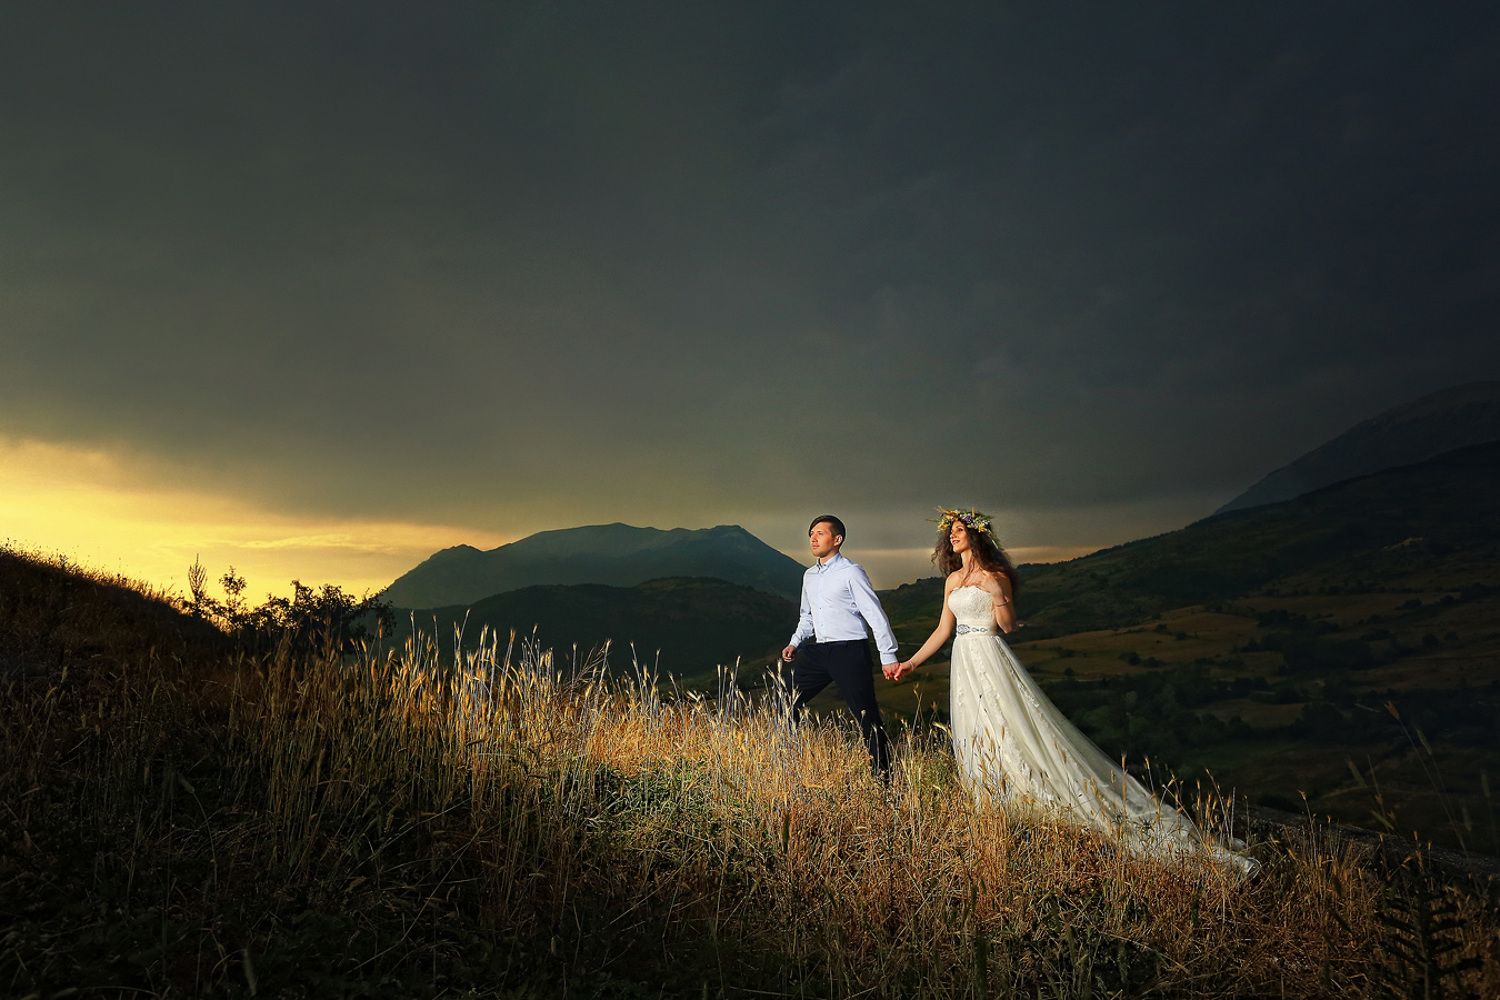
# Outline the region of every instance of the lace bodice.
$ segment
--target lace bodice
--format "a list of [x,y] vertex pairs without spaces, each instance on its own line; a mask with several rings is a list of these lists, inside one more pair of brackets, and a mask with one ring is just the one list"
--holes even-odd
[[980,587],[969,585],[957,588],[949,595],[948,605],[956,617],[958,624],[974,628],[987,629],[993,634],[996,630],[992,595]]

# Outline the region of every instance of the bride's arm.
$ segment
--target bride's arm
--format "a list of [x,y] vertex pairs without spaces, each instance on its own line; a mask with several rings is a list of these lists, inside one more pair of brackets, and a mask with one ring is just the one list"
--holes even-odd
[[994,578],[998,588],[998,593],[991,594],[996,623],[1003,633],[1008,634],[1013,631],[1016,625],[1016,619],[1011,584],[1008,576],[1004,573],[997,573]]
[[945,591],[940,621],[922,647],[906,662],[902,675],[915,669],[937,652],[953,635],[956,619],[947,602],[948,587]]

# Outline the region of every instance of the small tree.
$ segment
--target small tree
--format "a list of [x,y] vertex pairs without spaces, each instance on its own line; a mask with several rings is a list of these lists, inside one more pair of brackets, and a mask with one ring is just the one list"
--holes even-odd
[[371,594],[357,600],[337,585],[328,584],[316,589],[293,579],[291,597],[268,597],[267,601],[246,616],[256,640],[270,643],[287,642],[295,651],[306,652],[325,650],[341,653],[352,652],[362,640],[370,638],[372,626],[382,631],[388,630],[393,620],[391,606]]
[[214,624],[248,645],[264,648],[285,642],[296,652],[332,651],[338,653],[352,652],[361,641],[371,637],[371,627],[386,632],[393,622],[391,606],[370,594],[358,599],[334,584],[313,588],[293,579],[291,597],[267,596],[265,603],[249,609],[243,597],[247,582],[231,567],[219,580],[227,598],[221,602],[206,593],[207,571],[197,558],[187,572],[191,597],[182,603],[189,614]]
[[218,618],[220,610],[217,602],[208,596],[205,589],[207,573],[199,556],[195,554],[195,562],[188,568],[188,577],[190,600],[187,605],[188,612],[196,618],[212,620]]
[[238,634],[248,625],[248,613],[244,603],[243,594],[247,584],[244,578],[236,574],[235,569],[232,565],[219,581],[226,594],[226,599],[223,605],[225,616],[232,632]]

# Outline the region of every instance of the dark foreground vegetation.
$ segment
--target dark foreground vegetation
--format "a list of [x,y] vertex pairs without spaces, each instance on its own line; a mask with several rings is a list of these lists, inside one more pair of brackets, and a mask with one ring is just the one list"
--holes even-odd
[[[1382,857],[1312,822],[1251,844],[1264,869],[1248,883],[1200,861],[1152,862],[1049,818],[975,806],[956,783],[939,735],[907,733],[902,766],[889,792],[867,778],[862,749],[841,730],[813,725],[791,735],[771,710],[738,697],[666,699],[648,676],[618,681],[503,641],[454,663],[422,643],[392,651],[235,644],[133,590],[13,554],[0,554],[0,644],[7,658],[0,750],[0,994],[7,996],[869,996],[1474,997],[1500,994],[1500,907],[1492,884],[1437,873],[1418,855]],[[1208,826],[1230,820],[1228,803],[1191,795]]]

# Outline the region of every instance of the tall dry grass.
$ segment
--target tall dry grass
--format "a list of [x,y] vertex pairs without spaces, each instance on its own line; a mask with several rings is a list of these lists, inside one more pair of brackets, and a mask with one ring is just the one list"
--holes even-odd
[[[1369,997],[1428,981],[1450,996],[1500,994],[1495,901],[1480,890],[1399,877],[1365,851],[1316,826],[1255,847],[1266,864],[1250,882],[1208,863],[1151,861],[1051,818],[974,805],[957,782],[940,734],[904,733],[900,767],[889,790],[869,777],[865,750],[853,730],[819,722],[788,729],[775,703],[752,703],[726,681],[718,699],[678,695],[644,672],[615,681],[595,663],[562,662],[526,644],[493,639],[454,660],[428,639],[348,657],[240,656],[205,665],[149,657],[108,676],[8,683],[0,723],[0,918],[0,994],[44,996],[75,987],[90,995],[493,996],[599,995]],[[1405,932],[1392,925],[1424,912],[1438,924]]]

